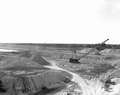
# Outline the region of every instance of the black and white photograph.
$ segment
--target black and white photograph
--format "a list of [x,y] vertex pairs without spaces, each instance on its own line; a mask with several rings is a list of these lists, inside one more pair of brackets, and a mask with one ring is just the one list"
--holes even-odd
[[0,95],[120,95],[120,0],[0,0]]

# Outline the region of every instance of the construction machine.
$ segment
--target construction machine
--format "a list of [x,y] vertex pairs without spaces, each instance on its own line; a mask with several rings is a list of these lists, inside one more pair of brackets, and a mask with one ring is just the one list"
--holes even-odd
[[100,44],[106,44],[106,42],[110,39],[107,39]]
[[71,56],[73,57],[69,59],[69,62],[72,63],[79,63],[79,58],[77,58],[76,50],[72,51],[74,52],[74,56]]
[[82,57],[78,58],[77,55],[77,54],[76,50],[72,51],[74,52],[74,54],[69,60],[70,63],[80,63],[79,60],[84,57],[88,55],[90,53],[85,53]]
[[[83,56],[82,55],[79,59],[77,56],[77,54],[76,50],[73,50],[74,54],[69,60],[70,63],[80,63],[79,60],[84,57],[91,53],[92,51],[87,52],[89,53],[84,53]],[[106,48],[106,42],[110,39],[106,39],[106,40],[98,44],[97,44],[95,48],[100,51],[101,50],[102,50]]]
[[98,44],[97,44],[95,48],[99,50],[100,51],[106,48],[106,42],[110,39],[106,39],[106,40]]

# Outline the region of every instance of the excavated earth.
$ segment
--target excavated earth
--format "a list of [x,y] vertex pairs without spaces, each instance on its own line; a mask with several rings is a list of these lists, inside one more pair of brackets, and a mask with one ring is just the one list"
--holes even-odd
[[73,76],[69,73],[64,71],[58,70],[54,70],[46,67],[48,66],[52,66],[50,62],[51,60],[56,62],[59,67],[78,74],[79,75],[84,79],[90,79],[94,77],[98,77],[102,76],[101,82],[102,81],[103,81],[109,77],[119,77],[120,75],[120,69],[119,71],[120,63],[120,50],[118,49],[105,49],[101,51],[98,50],[94,48],[78,48],[76,52],[77,52],[77,57],[80,58],[79,63],[70,63],[68,58],[75,57],[72,50],[65,48],[54,47],[50,46],[51,47],[43,46],[37,46],[17,45],[8,45],[6,46],[2,46],[2,48],[18,49],[17,50],[19,51],[5,52],[0,52],[0,95],[54,95],[59,92],[63,90],[68,90],[69,85],[75,85],[75,83],[71,81],[72,77]]
[[[46,95],[51,93],[53,94],[67,87],[67,85],[71,84],[70,80],[72,77],[72,75],[64,71],[53,70],[45,67],[45,66],[49,66],[51,65],[46,59],[42,57],[40,53],[36,52],[28,51],[20,51],[18,52],[1,52],[0,55],[0,91],[0,95]],[[66,78],[70,78],[69,79],[66,83]]]

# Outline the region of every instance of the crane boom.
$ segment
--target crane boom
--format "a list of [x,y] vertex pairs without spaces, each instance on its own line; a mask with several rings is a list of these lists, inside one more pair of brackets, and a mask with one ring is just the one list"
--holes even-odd
[[103,44],[109,40],[110,39],[106,39],[106,40],[101,43]]

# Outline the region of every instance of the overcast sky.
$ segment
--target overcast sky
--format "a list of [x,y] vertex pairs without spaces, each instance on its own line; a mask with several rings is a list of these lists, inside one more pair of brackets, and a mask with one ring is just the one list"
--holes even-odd
[[18,42],[27,43],[77,43],[99,43],[107,39],[107,38],[111,39],[106,43],[113,44],[120,44],[120,0],[0,0],[0,34],[1,32],[0,38],[0,42],[5,42],[20,43]]

